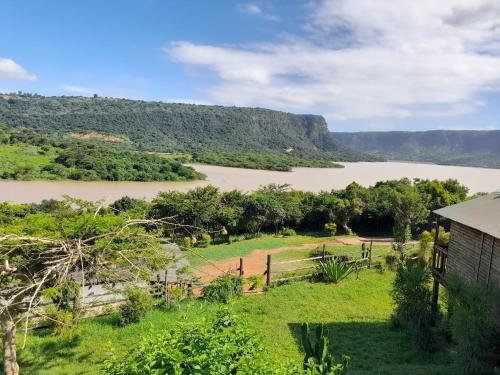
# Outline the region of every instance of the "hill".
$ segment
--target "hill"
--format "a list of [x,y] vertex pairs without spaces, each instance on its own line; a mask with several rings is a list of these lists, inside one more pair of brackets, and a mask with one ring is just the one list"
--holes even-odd
[[410,132],[399,131],[383,132],[365,132],[347,133],[335,132],[334,135],[336,139],[355,150],[362,151],[378,157],[386,158],[392,160],[419,161],[448,165],[457,165],[496,168],[500,168],[500,130],[484,131],[460,131],[432,130],[434,131]]
[[349,149],[338,142],[328,130],[326,122],[322,116],[310,115],[298,115],[265,109],[215,106],[139,101],[135,100],[103,98],[65,97],[45,97],[37,95],[5,95],[0,95],[0,121],[9,125],[62,134],[78,133],[80,137],[87,133],[97,133],[128,140],[134,148],[145,151],[194,153],[199,152],[251,152],[279,154],[342,161],[376,160],[375,158]]

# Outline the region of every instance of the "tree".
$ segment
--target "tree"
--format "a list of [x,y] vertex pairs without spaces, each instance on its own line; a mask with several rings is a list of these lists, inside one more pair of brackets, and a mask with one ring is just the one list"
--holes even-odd
[[397,233],[405,233],[405,237],[410,228],[410,238],[411,236],[411,227],[421,223],[425,221],[429,215],[428,200],[426,196],[422,196],[412,185],[407,185],[401,190],[393,190],[390,196],[393,216],[395,225],[394,232]]
[[[152,220],[130,219],[125,216],[106,212],[99,206],[86,202],[74,200],[71,205],[79,204],[78,208],[56,211],[52,213],[39,213],[29,214],[22,218],[17,218],[0,228],[0,257],[3,263],[0,267],[0,319],[3,331],[4,370],[6,375],[17,375],[19,370],[16,359],[16,326],[23,320],[26,333],[31,315],[44,315],[34,308],[39,305],[43,291],[49,288],[56,289],[65,287],[70,280],[77,279],[84,285],[89,280],[97,280],[105,284],[137,282],[142,279],[149,280],[151,271],[165,268],[172,259],[172,255],[160,245],[156,238],[157,228],[166,224],[166,220]],[[145,226],[149,227],[149,232],[145,231]]]

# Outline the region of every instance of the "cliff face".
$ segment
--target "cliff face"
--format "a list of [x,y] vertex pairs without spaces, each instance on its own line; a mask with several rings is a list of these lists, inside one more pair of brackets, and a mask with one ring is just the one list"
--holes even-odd
[[314,115],[297,115],[268,109],[214,106],[139,101],[120,99],[69,97],[8,96],[0,96],[0,121],[12,126],[21,126],[47,132],[53,132],[61,134],[76,133],[82,134],[96,132],[107,135],[122,137],[131,141],[133,147],[149,151],[176,152],[219,151],[234,151],[284,153],[291,148],[296,155],[301,156],[345,160],[367,160],[371,158],[349,150],[333,140],[323,117]]

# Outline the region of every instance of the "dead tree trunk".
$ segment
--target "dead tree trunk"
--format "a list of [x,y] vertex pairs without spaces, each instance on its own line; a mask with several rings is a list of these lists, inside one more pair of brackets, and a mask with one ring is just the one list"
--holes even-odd
[[10,317],[5,315],[1,317],[1,323],[3,334],[2,340],[3,344],[3,357],[4,369],[5,375],[19,375],[19,367],[17,362],[16,347],[16,326]]

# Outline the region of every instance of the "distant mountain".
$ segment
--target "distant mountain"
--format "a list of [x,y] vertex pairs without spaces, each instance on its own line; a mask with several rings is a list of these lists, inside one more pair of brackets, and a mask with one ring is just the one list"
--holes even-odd
[[336,139],[355,150],[391,160],[419,161],[450,165],[476,166],[481,167],[500,168],[500,130],[482,131],[434,130],[436,131],[408,132],[399,131],[383,132],[367,132],[345,133],[337,132],[333,133]]
[[298,115],[265,109],[198,105],[104,98],[64,97],[44,97],[36,95],[12,95],[2,94],[0,98],[0,122],[13,126],[61,134],[78,133],[77,137],[85,137],[86,132],[93,135],[101,134],[105,137],[112,136],[123,140],[134,148],[147,151],[170,152],[230,151],[287,154],[303,157],[344,161],[376,160],[376,158],[351,150],[338,142],[330,132],[323,117],[314,115]]

